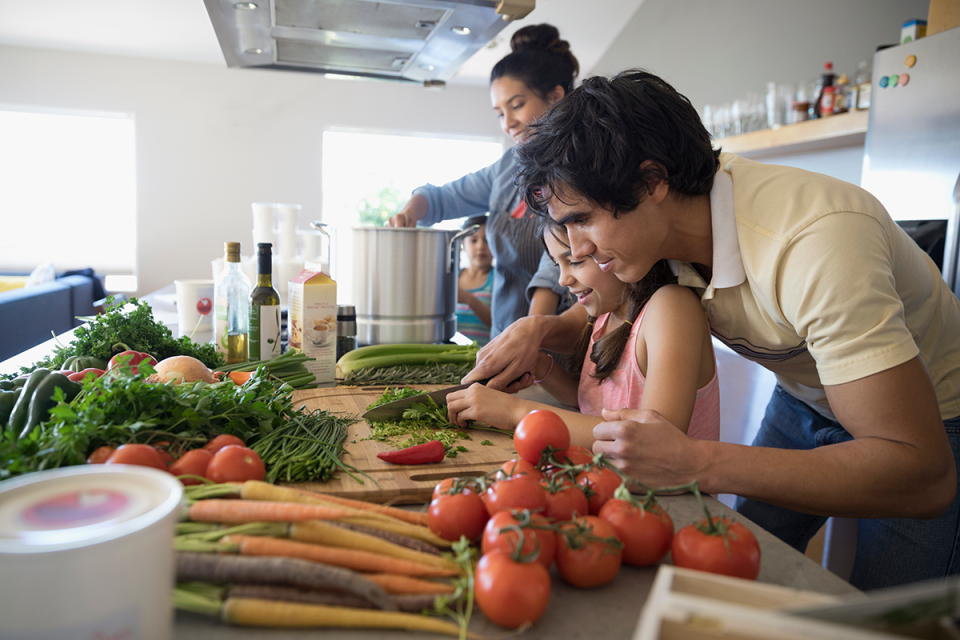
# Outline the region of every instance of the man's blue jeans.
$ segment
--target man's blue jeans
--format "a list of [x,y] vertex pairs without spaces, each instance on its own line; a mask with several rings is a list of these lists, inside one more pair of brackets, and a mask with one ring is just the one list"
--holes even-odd
[[[932,520],[904,518],[874,519],[859,519],[857,527],[857,549],[850,582],[861,590],[869,590],[951,575],[960,572],[958,545],[960,541],[960,490],[946,513]],[[827,419],[777,385],[753,446],[805,450],[852,440],[852,436],[835,421]],[[755,500],[737,497],[737,511],[800,551],[804,551],[809,541],[827,518],[797,512]],[[960,469],[960,417],[944,421],[945,427],[955,461]]]

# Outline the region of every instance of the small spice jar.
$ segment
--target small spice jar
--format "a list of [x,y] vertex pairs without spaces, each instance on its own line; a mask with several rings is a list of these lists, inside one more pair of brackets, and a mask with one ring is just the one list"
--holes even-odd
[[345,354],[357,348],[357,331],[355,306],[351,305],[338,305],[337,312],[337,344],[336,357],[338,361]]

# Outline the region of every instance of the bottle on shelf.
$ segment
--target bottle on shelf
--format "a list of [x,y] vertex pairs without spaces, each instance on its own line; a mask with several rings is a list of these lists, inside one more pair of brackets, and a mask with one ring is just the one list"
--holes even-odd
[[225,261],[224,268],[214,286],[215,308],[215,337],[217,350],[224,353],[227,365],[247,361],[248,326],[250,281],[242,270],[240,258],[241,244],[237,242],[225,242]]
[[836,86],[825,86],[823,89],[819,105],[820,118],[828,117],[834,114],[834,107],[836,100]]
[[[813,111],[812,116],[814,118],[822,117],[823,113],[821,104],[825,88],[834,86],[834,82],[836,77],[833,71],[833,67],[832,62],[826,62],[815,94],[815,98],[811,105]],[[832,98],[830,103],[832,109]]]
[[870,101],[872,78],[872,61],[862,61],[858,64],[857,73],[855,77],[856,95],[855,100],[851,103],[850,107],[859,110],[865,110],[870,108]]
[[837,114],[845,113],[850,109],[851,91],[851,84],[846,74],[844,72],[837,80],[833,106],[833,113]]
[[281,351],[281,310],[279,293],[272,283],[272,243],[258,243],[257,258],[258,263],[257,286],[249,293],[249,357],[250,361],[268,360],[280,355]]

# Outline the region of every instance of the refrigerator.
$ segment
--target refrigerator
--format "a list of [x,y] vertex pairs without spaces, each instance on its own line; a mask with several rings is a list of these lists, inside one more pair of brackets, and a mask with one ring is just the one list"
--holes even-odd
[[878,198],[892,216],[936,261],[944,278],[954,293],[960,295],[960,276],[958,270],[960,179],[960,27],[879,51],[874,56],[870,107],[861,186]]

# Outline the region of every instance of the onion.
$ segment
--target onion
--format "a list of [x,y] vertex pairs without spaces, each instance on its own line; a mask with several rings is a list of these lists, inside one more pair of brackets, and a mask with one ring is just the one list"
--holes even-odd
[[209,369],[198,359],[188,356],[174,356],[165,359],[154,366],[156,373],[156,382],[177,384],[203,381],[211,384],[216,382]]

